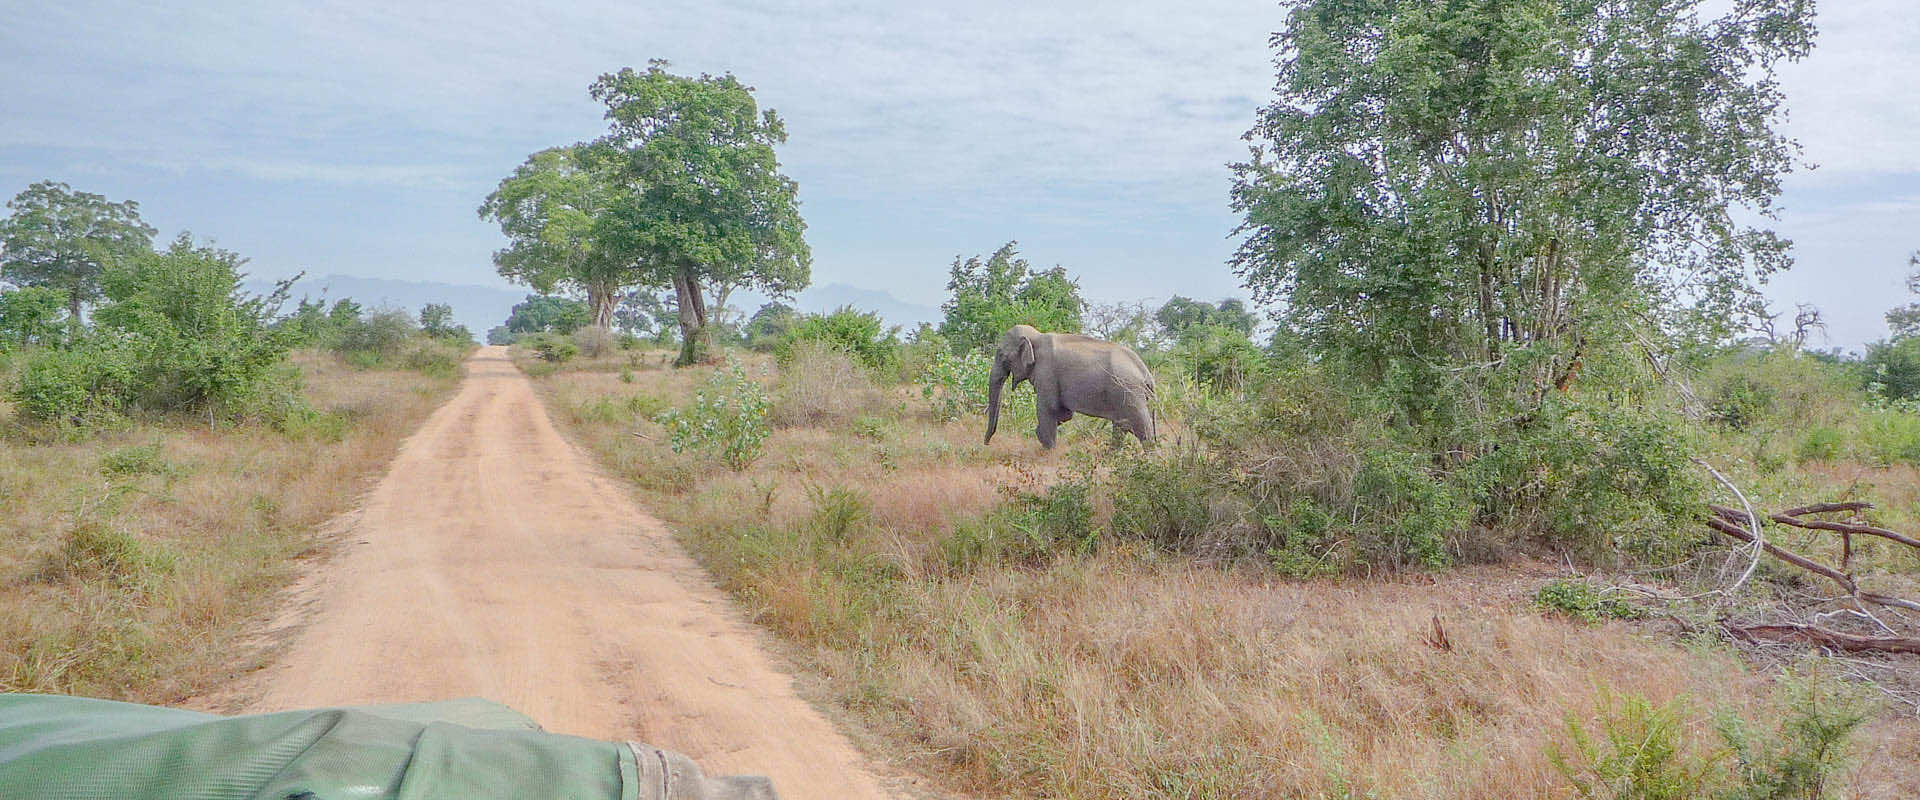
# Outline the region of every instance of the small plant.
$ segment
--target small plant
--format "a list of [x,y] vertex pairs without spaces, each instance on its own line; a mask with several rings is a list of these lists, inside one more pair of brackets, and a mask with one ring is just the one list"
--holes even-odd
[[1558,578],[1548,583],[1535,593],[1533,601],[1536,607],[1544,611],[1554,612],[1588,623],[1596,623],[1604,619],[1633,619],[1642,615],[1638,608],[1597,590],[1587,581],[1568,578]]
[[1657,707],[1644,696],[1603,692],[1596,710],[1601,722],[1597,738],[1570,715],[1566,723],[1571,753],[1551,743],[1545,750],[1550,763],[1573,785],[1579,797],[1595,800],[1687,800],[1708,795],[1721,775],[1715,754],[1689,753],[1683,738],[1683,703],[1679,700]]
[[1829,427],[1817,427],[1807,431],[1800,442],[1797,455],[1801,461],[1829,461],[1837,459],[1842,453],[1844,446],[1844,436],[1840,431]]
[[745,375],[744,370],[736,363],[725,369],[717,369],[702,387],[697,389],[692,403],[686,407],[661,413],[655,419],[668,430],[672,449],[677,453],[692,450],[705,452],[717,458],[733,470],[743,470],[759,457],[771,432],[768,421],[768,412],[771,404],[763,387]]
[[47,556],[39,573],[43,579],[59,581],[104,579],[121,585],[136,585],[151,576],[171,571],[175,563],[172,555],[142,541],[123,528],[98,521],[83,521],[76,524],[63,535],[59,549]]
[[808,491],[816,507],[811,520],[815,531],[822,540],[835,543],[844,541],[852,531],[867,521],[871,514],[866,497],[856,489],[844,486],[836,486],[828,489],[812,488]]
[[1868,718],[1869,705],[1856,690],[1844,684],[1791,675],[1784,678],[1787,703],[1777,729],[1770,732],[1756,731],[1749,723],[1731,714],[1720,714],[1715,727],[1733,751],[1736,788],[1720,795],[1725,800],[1820,800],[1832,796],[1831,778],[1846,766],[1849,736]]
[[137,474],[170,475],[175,473],[176,467],[167,460],[158,442],[144,445],[135,445],[121,448],[108,452],[101,460],[101,470],[114,475],[133,475]]
[[854,419],[852,423],[852,432],[855,436],[865,439],[876,441],[883,441],[888,438],[894,428],[893,420],[887,417],[878,415],[863,415]]

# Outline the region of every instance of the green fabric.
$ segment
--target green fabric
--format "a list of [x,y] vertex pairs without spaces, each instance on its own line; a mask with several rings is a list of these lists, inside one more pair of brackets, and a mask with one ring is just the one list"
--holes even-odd
[[544,733],[525,717],[502,706],[478,699],[434,703],[311,710],[232,717],[75,697],[0,694],[0,798],[258,800],[428,800],[434,798],[640,798],[633,750],[626,745]]

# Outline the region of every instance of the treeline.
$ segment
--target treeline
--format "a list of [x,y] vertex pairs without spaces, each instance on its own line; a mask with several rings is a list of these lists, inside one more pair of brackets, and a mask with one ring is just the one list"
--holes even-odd
[[0,294],[0,359],[8,397],[25,418],[75,432],[107,424],[127,413],[181,414],[215,421],[254,419],[284,426],[313,415],[300,394],[300,374],[286,359],[296,347],[323,347],[362,367],[398,365],[446,375],[454,372],[472,336],[451,322],[451,308],[432,303],[421,311],[418,325],[408,312],[387,309],[365,310],[353,301],[300,300],[291,311],[283,313],[298,277],[280,282],[264,296],[242,290],[244,257],[182,234],[161,250],[152,247],[155,230],[140,219],[136,202],[109,202],[103,197],[49,181],[34,184],[7,203],[10,213],[0,225],[0,279],[13,285]]

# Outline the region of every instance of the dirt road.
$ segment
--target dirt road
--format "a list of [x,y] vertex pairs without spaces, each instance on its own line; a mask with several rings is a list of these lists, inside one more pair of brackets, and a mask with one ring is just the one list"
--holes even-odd
[[348,530],[347,550],[329,564],[309,593],[313,600],[292,643],[241,695],[251,711],[479,696],[502,702],[536,719],[550,731],[611,740],[632,739],[686,752],[712,774],[767,774],[784,798],[877,798],[887,796],[848,741],[797,694],[759,646],[759,636],[657,521],[639,509],[557,433],[525,376],[509,363],[504,348],[484,348],[468,363],[470,374],[456,395],[409,439]]

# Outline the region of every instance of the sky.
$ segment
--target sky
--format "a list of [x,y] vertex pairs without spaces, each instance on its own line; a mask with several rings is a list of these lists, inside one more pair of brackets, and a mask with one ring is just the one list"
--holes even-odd
[[[546,4],[468,0],[459,3],[221,2],[129,3],[0,1],[0,197],[49,177],[116,200],[133,199],[164,238],[186,229],[250,257],[256,277],[335,274],[503,287],[489,260],[504,239],[475,213],[486,194],[532,151],[597,137],[606,123],[585,89],[600,74],[664,57],[676,73],[734,72],[786,120],[790,140],[778,151],[786,172],[799,183],[816,284],[839,283],[886,292],[906,302],[937,306],[954,256],[984,254],[1013,239],[1036,266],[1066,265],[1095,302],[1246,295],[1226,264],[1235,246],[1228,164],[1247,155],[1241,136],[1271,94],[1274,72],[1268,41],[1285,11],[1269,0],[912,3],[725,0]],[[1826,0],[1815,54],[1781,72],[1791,114],[1783,126],[1818,167],[1789,176],[1775,229],[1794,241],[1798,266],[1765,288],[1789,319],[1795,302],[1815,303],[1829,320],[1827,345],[1854,349],[1885,334],[1882,312],[1905,300],[1906,257],[1920,248],[1920,7],[1909,0]]]

